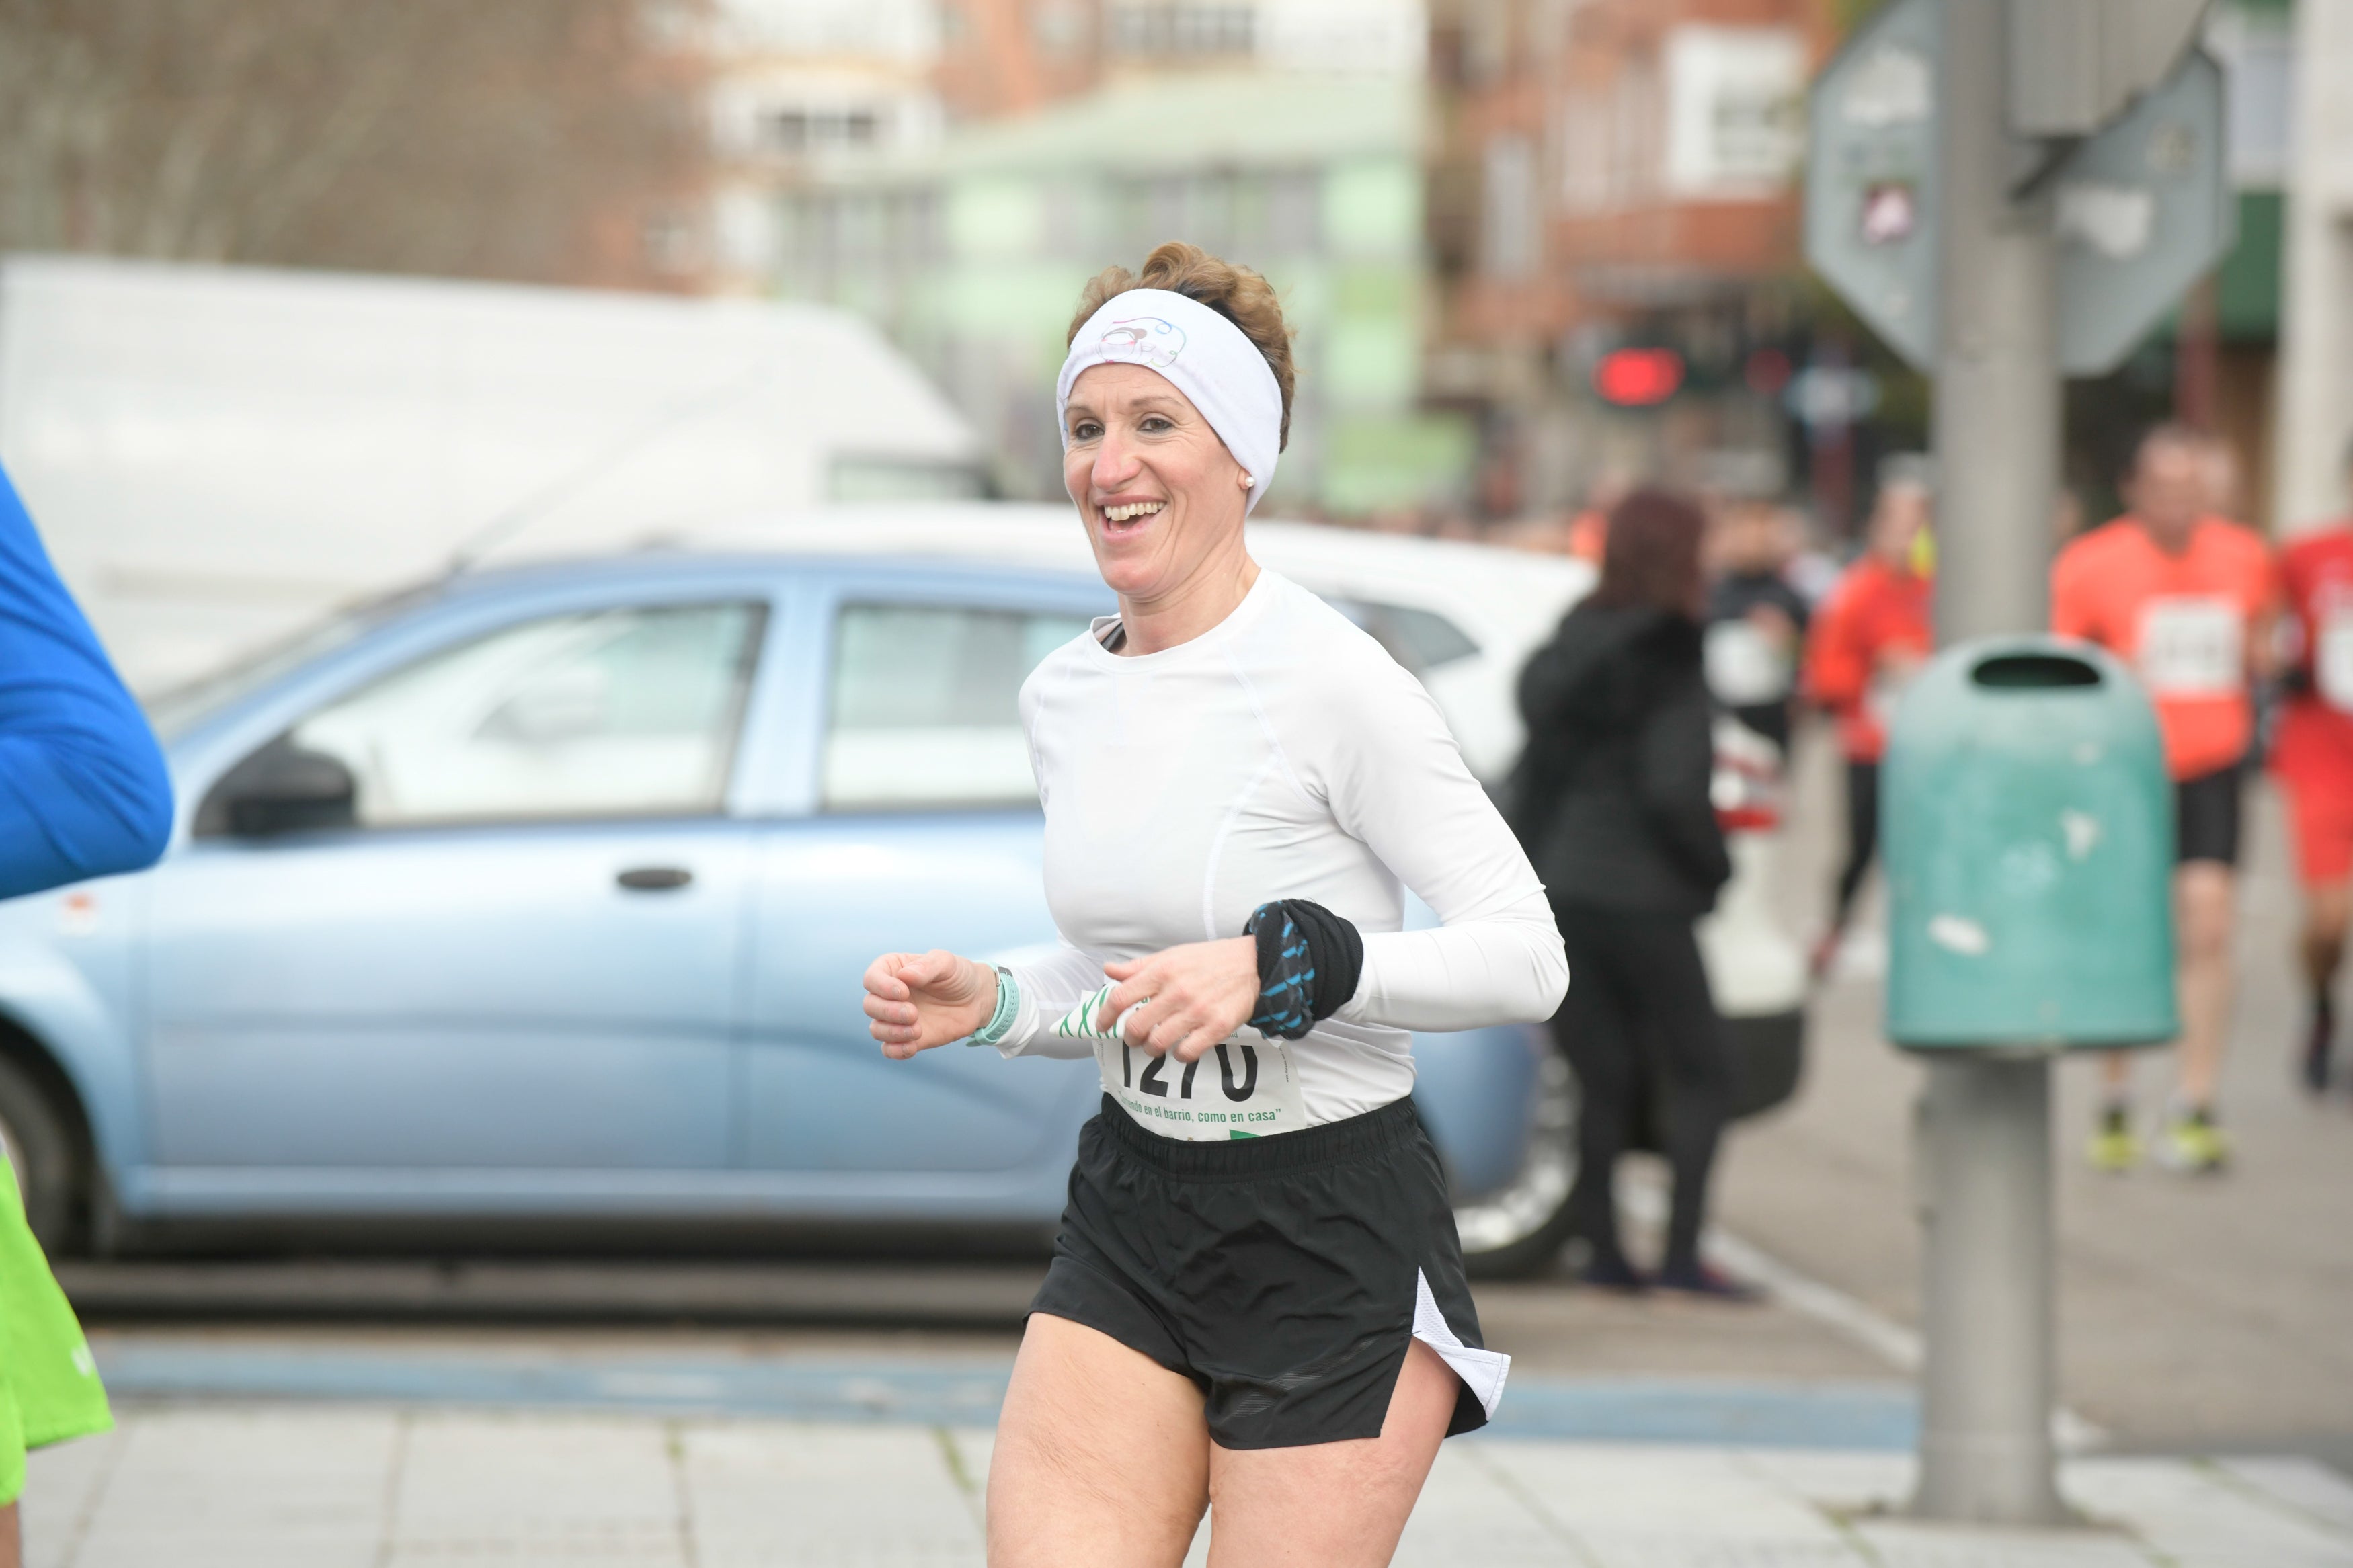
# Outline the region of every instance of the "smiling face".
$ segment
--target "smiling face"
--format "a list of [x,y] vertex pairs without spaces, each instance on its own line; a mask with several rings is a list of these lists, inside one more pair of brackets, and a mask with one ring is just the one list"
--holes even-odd
[[1147,606],[1177,596],[1206,576],[1240,567],[1247,493],[1241,468],[1192,403],[1158,373],[1137,364],[1103,363],[1078,376],[1066,405],[1065,484],[1083,520],[1103,579],[1124,601]]

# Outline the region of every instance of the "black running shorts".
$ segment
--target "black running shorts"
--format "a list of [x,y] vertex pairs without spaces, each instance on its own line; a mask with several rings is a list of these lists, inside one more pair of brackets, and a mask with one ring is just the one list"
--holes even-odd
[[2236,765],[2179,781],[2176,785],[2177,862],[2210,860],[2235,867],[2240,857],[2242,809],[2242,771]]
[[1201,1387],[1212,1439],[1229,1449],[1292,1447],[1378,1436],[1411,1339],[1424,1338],[1461,1380],[1449,1436],[1483,1426],[1501,1389],[1507,1359],[1483,1350],[1440,1163],[1409,1098],[1357,1117],[1269,1138],[1214,1142],[1176,1141],[1143,1130],[1106,1096],[1100,1114],[1083,1127],[1050,1272],[1029,1310],[1098,1329]]

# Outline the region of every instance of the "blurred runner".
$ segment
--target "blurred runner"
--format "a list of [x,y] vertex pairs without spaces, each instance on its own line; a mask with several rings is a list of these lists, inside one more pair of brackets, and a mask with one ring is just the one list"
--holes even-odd
[[[2131,512],[2082,536],[2063,550],[2052,570],[2052,629],[2100,644],[2136,668],[2156,705],[2176,793],[2177,860],[2175,892],[2182,1033],[2177,1047],[2178,1077],[2158,1152],[2163,1163],[2180,1171],[2211,1172],[2226,1163],[2228,1150],[2213,1105],[2232,994],[2231,946],[2241,834],[2242,771],[2254,735],[2251,675],[2266,642],[2274,588],[2269,547],[2252,531],[2212,515],[2211,444],[2195,431],[2162,425],[2141,438],[2125,490]],[[2103,1063],[2106,1094],[2089,1154],[2098,1169],[2121,1172],[2137,1163],[2141,1149],[2130,1106],[2131,1057],[2113,1051]]]
[[[2312,1004],[2301,1053],[2302,1079],[2314,1093],[2325,1092],[2329,1081],[2336,1023],[2333,994],[2353,909],[2353,518],[2345,518],[2302,537],[2283,553],[2282,580],[2290,634],[2290,659],[2271,763],[2289,806],[2306,906],[2301,953]],[[2353,445],[2346,452],[2346,477],[2353,482]]]
[[[0,897],[16,897],[92,877],[140,868],[160,857],[171,829],[173,798],[163,759],[134,700],[123,688],[86,621],[58,578],[13,487],[0,471]],[[26,1450],[108,1428],[111,1417],[87,1345],[27,1221],[18,1171],[28,1152],[12,1147],[0,1163],[0,1568],[17,1568],[21,1552],[16,1503],[24,1485]]]
[[1934,648],[1930,535],[1933,499],[1924,470],[1907,464],[1883,476],[1866,531],[1864,552],[1841,578],[1821,609],[1810,642],[1806,671],[1807,695],[1834,716],[1846,767],[1848,851],[1838,878],[1831,921],[1813,951],[1811,964],[1817,977],[1827,972],[1838,952],[1859,889],[1876,852],[1879,768],[1886,742],[1885,724],[1895,697]]
[[1774,742],[1787,761],[1797,671],[1811,607],[1784,573],[1799,540],[1787,510],[1769,499],[1743,499],[1729,503],[1710,531],[1715,577],[1709,593],[1704,648],[1708,689],[1741,723]]

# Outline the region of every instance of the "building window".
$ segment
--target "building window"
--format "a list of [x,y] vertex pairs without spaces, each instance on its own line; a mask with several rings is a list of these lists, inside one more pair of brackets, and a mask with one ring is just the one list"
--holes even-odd
[[1029,674],[1048,654],[1087,630],[1085,616],[929,604],[854,604],[842,606],[837,621],[827,731],[821,763],[823,799],[830,810],[1029,805],[1038,799],[1031,762],[1018,710],[1018,691]]
[[1562,179],[1561,193],[1564,208],[1574,214],[1590,214],[1607,209],[1611,196],[1611,105],[1591,92],[1580,92],[1566,99],[1559,114],[1559,164]]
[[1047,56],[1060,58],[1081,54],[1086,40],[1087,18],[1076,0],[1045,0],[1032,14],[1031,23],[1033,37],[1040,51]]
[[1483,174],[1482,258],[1487,273],[1504,279],[1525,279],[1537,268],[1539,228],[1534,149],[1527,137],[1504,134],[1492,140],[1485,148]]
[[1201,57],[1250,53],[1254,46],[1255,7],[1247,5],[1205,4],[1186,0],[1151,0],[1118,5],[1111,13],[1111,42],[1113,54],[1128,57]]
[[881,141],[882,116],[872,107],[808,109],[797,107],[774,111],[767,119],[768,142],[775,151],[793,155],[873,148]]
[[1315,170],[1290,170],[1268,173],[1247,170],[1122,181],[1106,190],[1108,237],[1117,250],[1142,255],[1161,243],[1178,238],[1250,264],[1267,257],[1295,257],[1314,253],[1321,244],[1322,184]]
[[903,198],[902,213],[905,228],[905,250],[913,260],[928,263],[946,259],[947,248],[939,197],[936,193],[925,191],[913,194]]
[[1210,237],[1200,234],[1197,221],[1201,204],[1192,199],[1191,182],[1182,175],[1121,182],[1114,189],[1113,205],[1122,249],[1140,256],[1169,240],[1186,240],[1216,250]]
[[1624,61],[1612,85],[1609,143],[1609,183],[1611,205],[1623,205],[1650,198],[1660,182],[1662,107],[1656,60],[1636,56]]
[[1793,178],[1802,155],[1809,59],[1804,37],[1794,28],[1691,26],[1672,29],[1665,51],[1665,132],[1662,164],[1666,186],[1678,197],[1706,199],[1756,197],[1775,195]]
[[1301,256],[1315,254],[1322,247],[1322,181],[1315,170],[1284,172],[1272,177],[1269,204],[1268,242],[1272,255]]

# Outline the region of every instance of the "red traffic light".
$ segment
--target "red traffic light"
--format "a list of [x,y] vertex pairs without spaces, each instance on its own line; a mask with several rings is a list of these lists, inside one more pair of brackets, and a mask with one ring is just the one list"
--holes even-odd
[[1595,391],[1605,402],[1622,406],[1651,406],[1665,402],[1682,386],[1685,368],[1682,356],[1671,348],[1623,348],[1604,354],[1595,367],[1592,379]]

